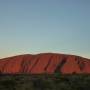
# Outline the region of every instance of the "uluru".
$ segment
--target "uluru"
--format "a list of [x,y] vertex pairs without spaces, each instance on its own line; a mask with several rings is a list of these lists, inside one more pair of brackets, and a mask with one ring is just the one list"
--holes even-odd
[[30,74],[45,74],[43,73],[52,74],[58,72],[62,73],[63,74],[72,74],[74,73],[79,74],[83,73],[81,74],[89,74],[90,72],[90,59],[87,59],[79,56],[71,55],[62,54],[54,53],[40,53],[42,54],[38,54],[34,55],[30,54],[19,55],[11,57],[0,59],[0,73],[5,74],[19,74],[23,73]]

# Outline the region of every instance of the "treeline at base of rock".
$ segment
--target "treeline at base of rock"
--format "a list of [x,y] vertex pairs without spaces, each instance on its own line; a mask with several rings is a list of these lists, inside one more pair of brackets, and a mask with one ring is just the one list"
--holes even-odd
[[67,75],[61,75],[58,73],[52,75],[50,74],[33,75],[27,74],[10,74],[0,75],[0,90],[90,90],[90,75],[86,74],[88,75],[81,74],[75,75],[77,74]]

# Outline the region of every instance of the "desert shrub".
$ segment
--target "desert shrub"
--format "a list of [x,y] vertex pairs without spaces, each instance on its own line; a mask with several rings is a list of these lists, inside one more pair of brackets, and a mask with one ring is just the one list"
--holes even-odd
[[46,75],[28,75],[22,74],[20,75],[1,75],[0,78],[0,90],[90,90],[90,75],[81,75],[83,74],[79,75],[74,74],[72,75],[64,75],[58,74],[54,75],[56,74],[51,75],[47,74],[48,75],[44,74]]

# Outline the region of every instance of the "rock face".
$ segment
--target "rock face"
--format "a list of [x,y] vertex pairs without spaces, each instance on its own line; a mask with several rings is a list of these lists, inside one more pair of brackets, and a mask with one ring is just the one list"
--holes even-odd
[[78,56],[70,55],[61,54],[51,53],[41,53],[43,54],[31,55],[32,54],[22,55],[17,56],[1,59],[0,60],[0,73],[6,74],[10,73],[11,74],[29,73],[30,74],[40,74],[45,73],[52,74],[56,72],[59,72],[63,74],[71,74],[76,73],[78,74],[83,73],[87,74],[89,73],[90,75],[90,59],[83,58]]

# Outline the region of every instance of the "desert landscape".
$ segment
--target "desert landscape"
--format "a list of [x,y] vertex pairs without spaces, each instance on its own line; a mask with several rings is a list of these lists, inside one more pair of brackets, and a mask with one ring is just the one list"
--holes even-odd
[[90,0],[0,0],[0,90],[90,90]]
[[41,53],[39,54],[34,54],[36,55],[28,54],[20,55],[6,58],[2,59],[0,59],[0,90],[89,90],[90,88],[90,59],[87,59],[79,56],[71,55],[62,54],[56,53]]

